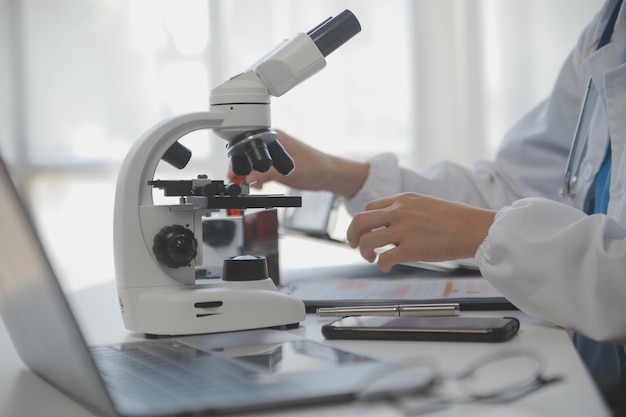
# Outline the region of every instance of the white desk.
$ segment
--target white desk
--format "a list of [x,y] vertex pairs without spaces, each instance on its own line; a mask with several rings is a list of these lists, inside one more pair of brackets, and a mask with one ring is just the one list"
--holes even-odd
[[[520,312],[469,312],[465,315],[514,315],[521,319],[522,325],[518,336],[509,342],[502,344],[435,342],[400,342],[338,341],[326,342],[348,350],[373,356],[397,360],[419,356],[429,357],[436,361],[444,371],[452,372],[462,368],[474,358],[507,347],[529,347],[541,352],[547,363],[547,375],[563,375],[564,381],[544,388],[519,401],[502,406],[488,405],[473,405],[451,408],[430,414],[434,416],[555,416],[560,415],[588,417],[601,417],[610,415],[573,347],[567,333],[563,330],[531,318]],[[11,417],[61,416],[67,417],[94,415],[61,393],[28,370],[18,357],[2,323],[0,324],[0,416]],[[118,309],[114,281],[72,294],[72,300],[90,344],[117,342],[138,337],[124,329]],[[279,412],[255,413],[254,416],[340,416],[379,417],[400,415],[390,406],[355,403],[336,406],[317,407]],[[314,340],[323,341],[319,326],[328,320],[309,315],[300,328],[288,331]],[[281,249],[281,258],[302,252],[298,242],[290,242],[289,248]],[[327,253],[336,255],[338,248],[334,247]],[[295,265],[307,267],[304,261]],[[324,264],[318,257],[314,262]]]

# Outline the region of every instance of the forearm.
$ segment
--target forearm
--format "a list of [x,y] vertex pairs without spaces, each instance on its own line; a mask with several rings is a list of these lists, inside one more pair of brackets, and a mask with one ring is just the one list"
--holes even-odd
[[335,156],[329,156],[326,161],[326,168],[320,172],[324,184],[321,188],[329,191],[344,198],[349,199],[353,198],[362,187],[369,173],[369,164],[366,162],[359,162]]

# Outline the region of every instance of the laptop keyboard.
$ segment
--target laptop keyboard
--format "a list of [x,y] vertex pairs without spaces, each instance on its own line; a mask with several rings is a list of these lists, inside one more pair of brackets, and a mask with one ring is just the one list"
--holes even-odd
[[216,406],[231,403],[236,399],[244,402],[251,401],[266,400],[279,395],[283,397],[293,388],[272,380],[266,384],[253,383],[260,370],[218,355],[202,351],[175,341],[166,342],[134,343],[112,346],[91,347],[92,354],[106,384],[112,392],[113,397],[120,400],[172,407],[176,403],[184,403],[186,408],[194,404],[201,406],[209,401]]

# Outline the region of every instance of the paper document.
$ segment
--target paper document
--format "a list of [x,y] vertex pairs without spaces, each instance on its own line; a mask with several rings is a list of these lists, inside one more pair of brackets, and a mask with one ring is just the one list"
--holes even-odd
[[293,282],[284,287],[282,291],[303,300],[307,306],[307,310],[312,311],[317,308],[333,306],[399,303],[458,302],[463,309],[509,309],[513,307],[501,293],[482,277],[468,278],[402,278],[398,279],[388,278],[364,278],[301,280]]

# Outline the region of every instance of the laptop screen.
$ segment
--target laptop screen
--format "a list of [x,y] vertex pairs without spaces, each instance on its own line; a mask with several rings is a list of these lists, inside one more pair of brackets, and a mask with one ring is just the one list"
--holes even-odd
[[40,243],[32,221],[14,186],[4,161],[0,157],[0,313],[17,351],[24,363],[36,373],[72,397],[85,401],[100,412],[113,415],[113,409],[75,319]]

